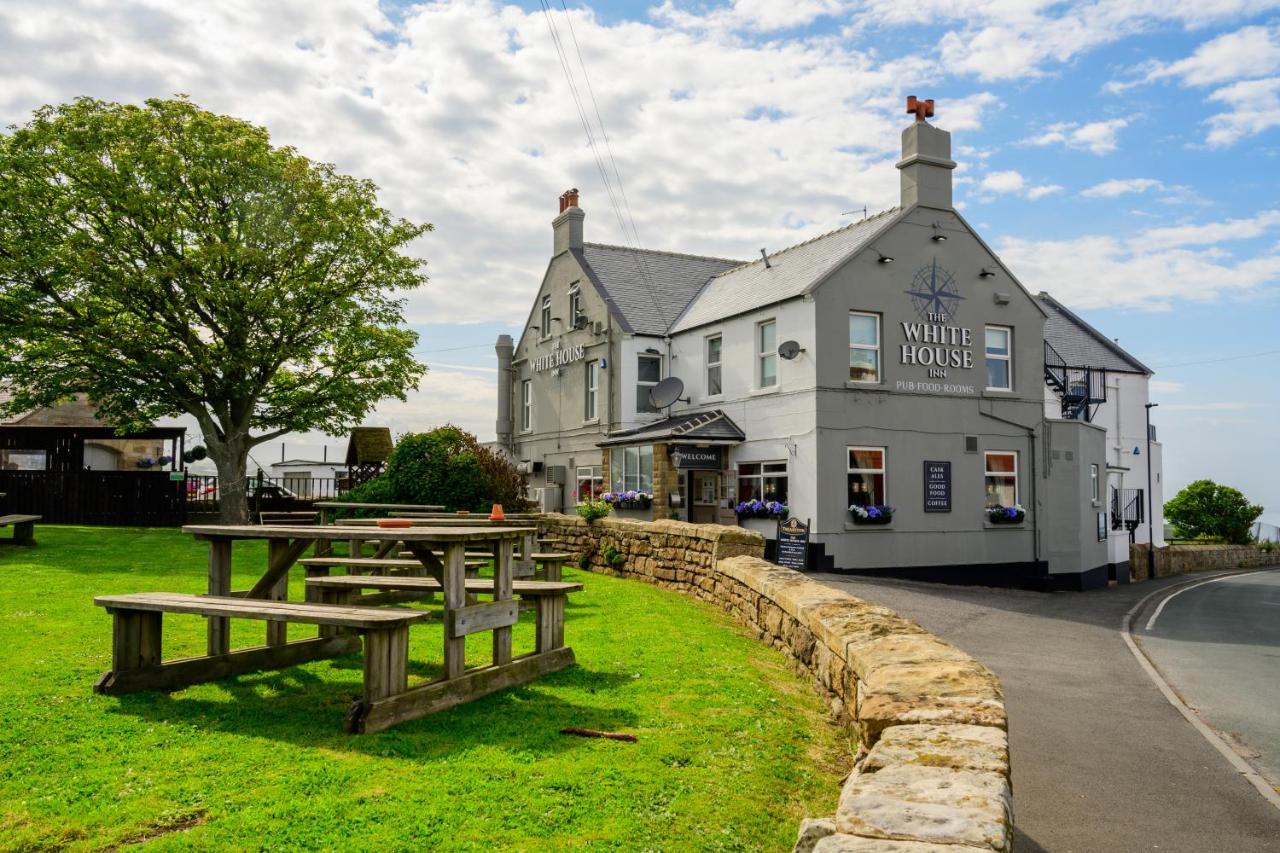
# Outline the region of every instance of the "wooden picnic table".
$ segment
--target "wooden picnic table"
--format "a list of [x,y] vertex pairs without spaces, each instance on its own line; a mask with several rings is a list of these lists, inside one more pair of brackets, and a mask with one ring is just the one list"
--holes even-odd
[[314,508],[320,511],[320,525],[328,524],[332,511],[348,509],[363,510],[378,510],[390,512],[394,510],[409,511],[442,511],[446,508],[442,505],[416,504],[393,504],[335,501],[321,501],[313,504]]
[[[460,526],[482,528],[502,527],[514,524],[528,525],[538,520],[536,513],[523,518],[510,516],[500,521],[493,521],[482,513],[465,515],[443,514],[437,517],[424,518],[416,516],[402,519],[411,523],[411,528],[399,529],[440,529]],[[521,547],[516,557],[516,568],[521,575],[531,572],[534,567],[532,556],[535,551],[536,528],[529,527],[531,532],[522,537]],[[357,528],[361,530],[377,527],[379,519],[371,518],[350,518],[337,520],[334,526],[341,528]],[[361,534],[346,537],[351,543],[351,556],[359,556],[363,542],[368,539]],[[376,557],[385,557],[388,553],[375,553]],[[328,556],[319,552],[324,548],[318,548],[317,556]]]
[[[361,529],[361,538],[385,544],[403,543],[422,565],[422,572],[439,582],[444,597],[444,676],[440,680],[353,708],[356,719],[347,721],[350,731],[372,731],[464,702],[571,665],[575,660],[568,646],[512,659],[511,628],[518,619],[518,605],[512,593],[515,542],[536,535],[536,528],[490,524]],[[210,596],[287,601],[289,570],[314,542],[350,538],[350,527],[343,525],[304,527],[248,525],[187,525],[183,531],[209,543],[208,592]],[[232,542],[265,539],[268,543],[267,568],[248,591],[231,591]],[[477,544],[493,545],[495,558],[491,602],[467,603],[466,549]],[[493,666],[465,672],[465,636],[482,631],[492,632]],[[225,656],[229,651],[229,617],[208,617],[208,655]],[[267,647],[287,648],[286,622],[267,621]],[[432,551],[443,550],[443,559]]]

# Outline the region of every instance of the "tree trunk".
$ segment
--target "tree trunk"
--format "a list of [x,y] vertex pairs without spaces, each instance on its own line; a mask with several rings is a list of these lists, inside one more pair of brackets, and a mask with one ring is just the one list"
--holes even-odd
[[222,442],[210,439],[206,436],[206,445],[209,456],[215,464],[218,475],[219,521],[224,524],[248,524],[247,466],[248,444],[241,442]]

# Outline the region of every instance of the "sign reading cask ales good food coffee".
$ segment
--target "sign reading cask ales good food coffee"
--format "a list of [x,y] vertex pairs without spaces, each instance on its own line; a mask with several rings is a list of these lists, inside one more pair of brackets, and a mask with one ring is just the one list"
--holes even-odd
[[777,527],[777,552],[776,563],[781,566],[803,572],[807,566],[807,557],[810,534],[809,524],[796,518],[790,518],[784,521],[779,521]]
[[923,508],[925,512],[930,513],[951,512],[951,461],[924,461],[924,462],[924,501]]

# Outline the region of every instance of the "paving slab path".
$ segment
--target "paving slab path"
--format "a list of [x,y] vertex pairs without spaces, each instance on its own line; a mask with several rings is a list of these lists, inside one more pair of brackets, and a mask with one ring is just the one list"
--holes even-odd
[[1120,628],[1124,615],[1148,594],[1203,579],[1180,577],[1083,593],[1039,593],[1017,590],[949,586],[819,573],[814,578],[870,601],[888,606],[969,653],[995,671],[1003,682],[1009,714],[1017,853],[1102,853],[1157,850],[1169,853],[1280,851],[1280,814],[1161,694],[1122,639]]

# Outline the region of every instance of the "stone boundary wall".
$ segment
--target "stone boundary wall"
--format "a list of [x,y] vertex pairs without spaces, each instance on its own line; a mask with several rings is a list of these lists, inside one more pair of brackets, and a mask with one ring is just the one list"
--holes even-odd
[[[1177,544],[1156,548],[1154,565],[1156,578],[1187,573],[1280,565],[1280,550],[1266,551],[1255,545],[1205,544]],[[1130,578],[1133,583],[1148,580],[1148,544],[1130,544]]]
[[[968,853],[1011,850],[1013,825],[1005,705],[997,677],[969,656],[897,614],[763,560],[764,537],[742,528],[663,521],[646,523],[604,518],[589,524],[577,517],[549,514],[541,522],[546,531],[565,540],[555,547],[577,557],[588,552],[590,570],[640,579],[689,594],[727,610],[762,641],[782,651],[797,670],[809,676],[840,722],[852,728],[860,744],[833,816],[803,821],[795,850],[821,853]],[[604,555],[610,545],[622,559],[611,563]]]

